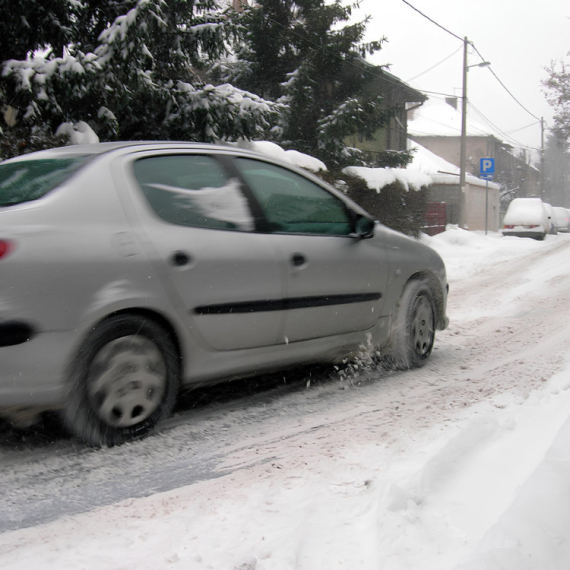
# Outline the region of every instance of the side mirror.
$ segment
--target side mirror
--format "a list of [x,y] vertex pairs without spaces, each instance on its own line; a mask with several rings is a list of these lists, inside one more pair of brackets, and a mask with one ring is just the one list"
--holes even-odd
[[375,221],[368,217],[362,215],[358,215],[355,221],[354,227],[355,231],[352,235],[357,238],[362,239],[368,239],[373,237],[374,233],[375,225]]

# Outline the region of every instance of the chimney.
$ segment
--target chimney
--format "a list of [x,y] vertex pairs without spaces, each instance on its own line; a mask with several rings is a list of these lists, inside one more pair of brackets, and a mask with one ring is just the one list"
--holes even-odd
[[446,103],[453,107],[456,111],[457,109],[458,100],[457,97],[446,97],[445,99]]

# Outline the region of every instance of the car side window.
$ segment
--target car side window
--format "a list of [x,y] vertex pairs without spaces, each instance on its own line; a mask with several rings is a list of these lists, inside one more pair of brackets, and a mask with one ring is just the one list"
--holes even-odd
[[275,233],[288,233],[344,236],[351,233],[352,226],[345,204],[335,196],[311,181],[296,173],[281,167],[253,159],[245,158],[236,158],[234,162],[258,202],[269,224],[270,230]]
[[241,190],[240,183],[236,178],[228,178],[220,163],[213,156],[201,155],[162,155],[137,159],[134,164],[134,173],[149,204],[156,214],[165,221],[177,225],[224,230],[253,231],[254,223],[247,201]]

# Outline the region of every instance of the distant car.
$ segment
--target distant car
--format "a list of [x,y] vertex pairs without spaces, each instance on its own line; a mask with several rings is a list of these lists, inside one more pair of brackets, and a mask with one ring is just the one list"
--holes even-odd
[[395,368],[421,367],[431,355],[436,329],[446,328],[447,281],[444,263],[434,250],[375,222],[364,210],[314,175],[260,155],[227,147],[184,143],[106,143],[54,149],[12,159],[0,164],[0,414],[16,422],[42,410],[60,410],[67,428],[93,445],[113,445],[148,434],[159,421],[171,414],[179,388],[261,373],[303,363],[337,361],[356,354],[364,346],[378,347]]
[[529,198],[514,198],[509,205],[503,221],[502,235],[506,236],[527,237],[543,241],[546,235],[551,232],[551,222],[544,204],[540,198],[534,197]]
[[567,209],[562,207],[553,207],[554,217],[555,224],[558,232],[566,233],[570,231],[570,217],[569,213]]

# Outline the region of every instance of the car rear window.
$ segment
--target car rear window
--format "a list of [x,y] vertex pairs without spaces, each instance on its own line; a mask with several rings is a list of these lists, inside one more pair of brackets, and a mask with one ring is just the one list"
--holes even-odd
[[52,159],[30,160],[0,163],[0,207],[4,207],[36,200],[42,197],[66,180],[88,160],[89,156],[75,156],[73,157]]

